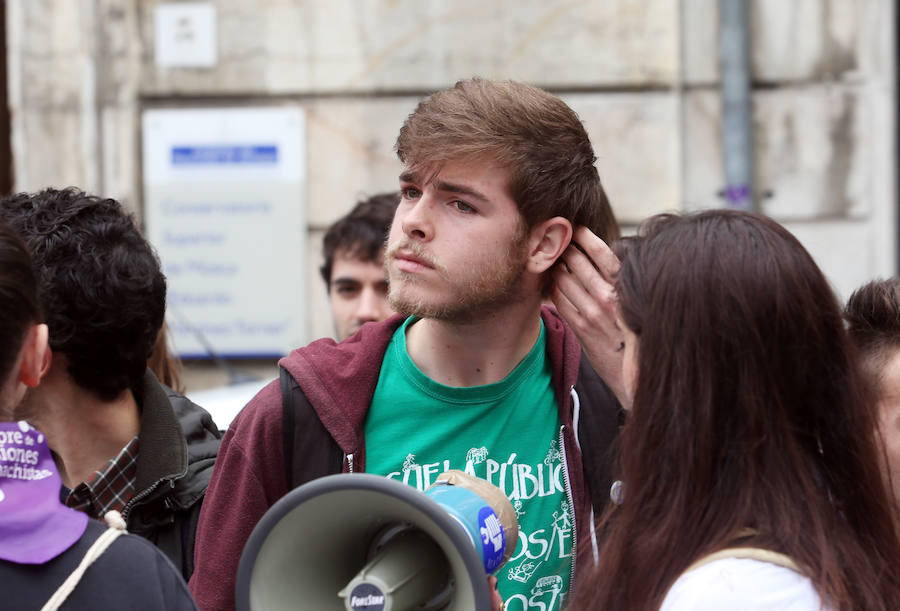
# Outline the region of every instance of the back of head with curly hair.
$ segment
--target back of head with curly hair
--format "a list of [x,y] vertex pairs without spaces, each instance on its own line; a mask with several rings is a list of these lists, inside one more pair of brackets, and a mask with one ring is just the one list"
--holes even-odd
[[0,215],[23,239],[31,251],[38,282],[39,295],[50,330],[50,347],[67,357],[69,373],[77,385],[96,393],[102,400],[111,400],[128,388],[140,394],[142,377],[165,313],[166,284],[155,252],[139,231],[132,216],[126,213],[117,201],[89,195],[75,188],[61,190],[49,189],[33,194],[19,193],[0,200]]

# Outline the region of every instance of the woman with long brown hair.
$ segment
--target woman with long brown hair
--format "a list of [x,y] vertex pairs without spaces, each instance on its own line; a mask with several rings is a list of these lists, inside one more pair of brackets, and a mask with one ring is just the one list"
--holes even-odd
[[[880,448],[872,403],[861,383],[856,356],[843,327],[840,307],[823,275],[798,240],[770,219],[745,213],[710,211],[692,215],[655,217],[626,245],[615,283],[622,340],[624,401],[631,407],[619,441],[619,476],[623,483],[618,502],[601,520],[598,562],[592,579],[583,579],[570,608],[581,609],[825,609],[889,611],[900,606],[900,545],[890,514],[890,503],[878,471]],[[570,270],[584,270],[584,253],[570,247],[564,259],[571,273],[556,286],[570,299],[559,311],[570,314],[603,284],[598,274],[588,280]],[[603,244],[580,244],[595,261],[612,258]],[[601,264],[609,281],[615,270]]]

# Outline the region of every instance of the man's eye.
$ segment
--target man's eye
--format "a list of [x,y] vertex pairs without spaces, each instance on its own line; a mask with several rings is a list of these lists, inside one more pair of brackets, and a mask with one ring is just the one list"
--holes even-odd
[[456,200],[451,203],[458,211],[465,213],[473,213],[477,211],[471,206],[464,202],[459,200]]
[[352,286],[343,285],[339,285],[335,287],[335,292],[340,296],[345,298],[349,298],[353,296],[359,292],[358,287]]
[[417,199],[421,197],[421,192],[417,188],[413,187],[407,187],[402,189],[401,190],[401,196],[405,199]]

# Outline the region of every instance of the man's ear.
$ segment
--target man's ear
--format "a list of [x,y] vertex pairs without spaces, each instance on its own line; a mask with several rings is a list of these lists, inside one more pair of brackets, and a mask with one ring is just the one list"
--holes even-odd
[[19,380],[27,386],[32,388],[37,386],[50,367],[52,359],[52,353],[48,342],[49,336],[47,324],[37,324],[32,327],[26,335],[25,341],[22,349],[23,355],[19,373]]
[[549,219],[533,227],[529,233],[529,256],[527,264],[528,271],[537,274],[541,274],[551,267],[562,254],[571,242],[573,231],[571,222],[564,218],[556,216]]

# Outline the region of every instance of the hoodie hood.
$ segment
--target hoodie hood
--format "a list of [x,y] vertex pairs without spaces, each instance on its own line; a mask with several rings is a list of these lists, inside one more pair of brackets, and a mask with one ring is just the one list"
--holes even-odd
[[[294,378],[313,406],[323,424],[346,455],[361,452],[365,418],[379,378],[383,356],[393,335],[405,320],[406,316],[396,315],[382,322],[366,324],[354,335],[340,344],[329,338],[321,339],[293,351],[279,362]],[[581,350],[576,337],[553,308],[543,307],[541,313],[546,331],[546,348],[553,367],[553,384],[562,421],[565,425],[571,425],[572,421],[570,390],[577,380]]]

